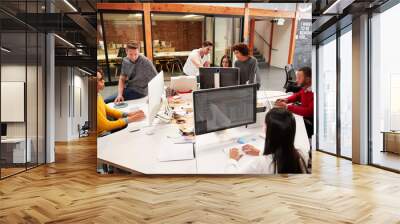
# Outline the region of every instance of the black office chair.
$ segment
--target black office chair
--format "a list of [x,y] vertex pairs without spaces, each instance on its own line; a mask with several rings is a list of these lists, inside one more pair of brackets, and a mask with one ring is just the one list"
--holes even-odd
[[89,135],[90,126],[89,121],[87,121],[83,124],[85,125],[80,126],[78,123],[78,126],[79,138],[84,137],[90,136]]
[[301,90],[301,87],[297,86],[296,79],[296,73],[294,67],[293,69],[293,65],[290,64],[285,66],[286,80],[286,81],[283,87],[286,91],[285,91],[286,93],[289,92],[297,93],[298,92]]

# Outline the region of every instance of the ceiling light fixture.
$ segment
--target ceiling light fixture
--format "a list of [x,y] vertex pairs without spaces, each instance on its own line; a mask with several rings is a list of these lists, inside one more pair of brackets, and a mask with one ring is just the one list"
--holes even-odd
[[6,48],[2,47],[0,48],[2,52],[3,51],[7,53],[10,53],[12,51]]
[[78,71],[79,70],[84,73],[88,75],[92,75],[92,74],[85,70],[78,67]]
[[324,11],[322,14],[342,14],[344,9],[353,3],[356,0],[337,0],[325,10]]
[[75,45],[74,45],[65,39],[60,36],[56,34],[53,35],[68,45],[74,48],[75,48]]
[[64,1],[73,11],[78,12],[78,11],[68,0],[64,0]]
[[183,16],[183,18],[189,18],[196,17],[199,15],[190,14],[188,15]]

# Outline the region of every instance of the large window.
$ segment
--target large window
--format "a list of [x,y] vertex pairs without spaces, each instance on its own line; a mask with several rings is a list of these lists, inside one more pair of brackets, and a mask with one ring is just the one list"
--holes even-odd
[[336,83],[336,79],[337,75],[336,70],[336,36],[331,37],[326,43],[321,44],[318,49],[318,116],[318,149],[328,152],[336,154],[337,145],[336,144],[337,129],[336,120],[336,102],[337,98]]
[[153,51],[154,63],[158,71],[164,70],[164,75],[168,80],[169,77],[183,74],[183,65],[185,62],[187,57],[193,49],[201,48],[202,43],[204,39],[204,23],[205,17],[201,15],[189,14],[167,14],[151,13],[152,27]]
[[200,48],[203,41],[207,40],[213,42],[214,46],[210,56],[212,66],[219,66],[222,56],[226,54],[232,58],[231,46],[235,43],[241,42],[241,17],[215,17],[191,14],[152,13],[151,17],[152,21],[152,34],[154,63],[158,71],[162,69],[167,80],[171,76],[181,75],[183,66],[187,57],[192,50]]
[[400,170],[400,111],[400,101],[398,97],[400,94],[400,75],[398,55],[400,51],[400,43],[399,45],[400,33],[392,27],[398,27],[398,21],[400,21],[400,3],[384,12],[373,16],[371,20],[372,32],[371,65],[372,67],[371,80],[370,114],[372,123],[370,127],[372,146],[372,153],[371,155],[373,164],[397,170]]
[[352,38],[351,25],[342,32],[344,32],[340,37],[340,145],[340,154],[345,157],[352,158]]
[[98,28],[97,26],[97,55],[98,65],[105,71],[107,83],[112,83],[116,84],[119,78],[121,71],[122,58],[126,56],[125,48],[128,41],[136,41],[140,43],[140,51],[143,55],[145,50],[143,20],[143,14],[138,12],[126,13],[110,13],[102,12],[97,15]]
[[214,62],[213,60],[215,66],[219,66],[221,59],[225,54],[232,58],[234,53],[231,51],[231,47],[235,44],[240,42],[241,36],[241,21],[240,17],[231,18],[221,17],[215,17],[215,25],[214,29],[215,35],[215,48],[214,53],[215,51]]

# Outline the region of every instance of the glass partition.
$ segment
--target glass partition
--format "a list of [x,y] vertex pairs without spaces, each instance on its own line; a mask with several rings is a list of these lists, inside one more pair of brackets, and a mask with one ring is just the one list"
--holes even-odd
[[[0,12],[0,17],[2,17],[2,23],[0,23],[0,49],[1,53],[0,60],[0,89],[1,133],[0,156],[0,178],[4,178],[37,166],[45,162],[45,94],[46,90],[45,85],[45,71],[44,67],[46,58],[45,46],[46,42],[45,35],[37,30],[11,17]],[[12,3],[10,1],[7,6],[19,13],[22,17],[25,12],[32,13],[40,12],[42,1],[29,2],[27,6],[25,1],[16,1]]]
[[325,43],[321,44],[318,49],[318,108],[318,149],[327,152],[336,154],[336,136],[337,131],[336,118],[336,97],[337,93],[336,88],[336,37],[334,36]]
[[214,59],[214,63],[216,66],[220,66],[220,62],[222,57],[225,55],[232,56],[231,47],[232,47],[234,43],[233,41],[234,35],[233,18],[216,17],[215,20],[215,28],[214,26],[215,37],[214,50],[215,54]]
[[204,25],[205,17],[201,15],[189,14],[173,14],[151,13],[152,27],[152,40],[154,63],[158,71],[163,70],[164,72],[164,77],[168,80],[170,76],[175,76],[183,74],[183,66],[190,52],[195,49],[201,48],[204,35]]
[[392,27],[397,27],[400,20],[400,3],[393,7],[379,14],[374,15],[371,19],[371,31],[372,35],[371,40],[371,52],[372,68],[371,77],[370,120],[373,123],[370,125],[371,141],[371,160],[372,164],[395,170],[400,171],[400,102],[398,97],[400,94],[400,75],[398,57],[400,50],[400,46],[398,41],[400,37],[400,33]]
[[29,147],[31,142],[27,140],[25,109],[26,107],[26,96],[27,60],[27,36],[25,32],[18,33],[12,32],[2,32],[1,37],[1,94],[1,123],[2,127],[1,152],[1,177],[3,178],[17,173],[26,170],[26,162],[31,162],[31,151]]
[[[97,53],[98,65],[103,68],[106,74],[106,82],[117,82],[121,71],[122,58],[126,56],[125,50],[126,44],[130,41],[136,41],[140,43],[140,51],[143,55],[145,50],[143,24],[143,13],[98,13],[97,20],[100,25],[97,30]],[[108,61],[106,61],[106,54],[107,54]]]
[[37,136],[38,128],[38,90],[37,86],[38,82],[38,35],[36,32],[28,32],[27,35],[27,62],[26,91],[26,116],[27,120],[26,124],[27,136],[27,151],[29,157],[27,163],[27,167],[30,168],[36,166],[38,162],[38,152],[37,154],[38,146],[38,140]]
[[348,28],[351,29],[340,36],[340,145],[341,143],[340,152],[341,156],[352,158],[352,37],[351,26]]

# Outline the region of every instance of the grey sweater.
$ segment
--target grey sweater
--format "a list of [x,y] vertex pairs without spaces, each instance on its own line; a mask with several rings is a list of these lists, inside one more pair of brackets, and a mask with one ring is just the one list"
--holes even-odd
[[134,63],[127,57],[123,58],[121,71],[121,75],[127,75],[126,88],[134,90],[134,91],[143,95],[147,95],[148,93],[147,86],[149,81],[150,81],[158,74],[153,64],[150,60],[140,54],[138,58]]
[[240,82],[241,84],[245,84],[248,80],[250,84],[251,83],[257,83],[259,89],[260,83],[261,85],[257,60],[253,57],[250,57],[248,60],[243,62],[238,60],[235,61],[234,66],[240,69]]

